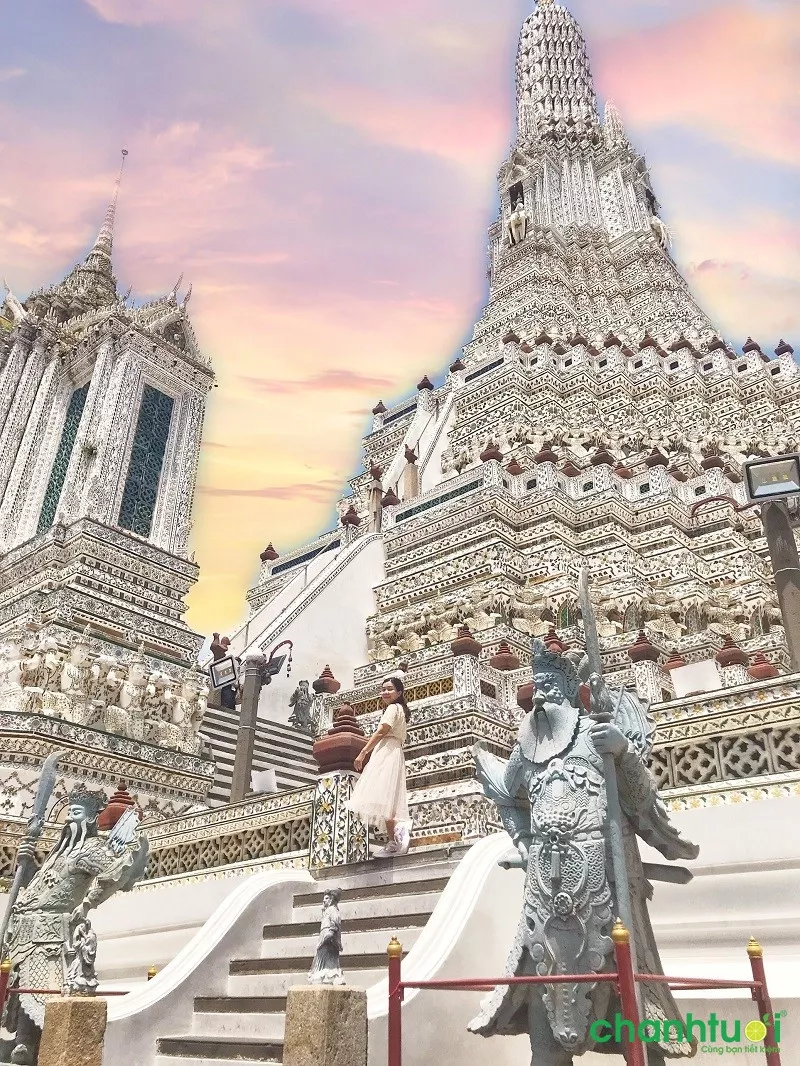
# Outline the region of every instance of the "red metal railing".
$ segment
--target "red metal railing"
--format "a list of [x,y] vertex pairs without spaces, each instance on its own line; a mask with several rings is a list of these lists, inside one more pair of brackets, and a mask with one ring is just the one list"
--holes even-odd
[[636,982],[654,982],[667,984],[673,990],[729,989],[736,988],[749,989],[768,1030],[763,1041],[767,1066],[782,1066],[775,1036],[774,1017],[765,974],[762,948],[752,938],[747,949],[753,976],[753,981],[727,981],[699,978],[682,978],[636,973],[633,968],[629,933],[618,919],[612,932],[616,971],[597,974],[567,974],[539,976],[417,981],[402,981],[402,946],[394,937],[387,948],[389,993],[388,1016],[388,1066],[402,1066],[402,1002],[405,989],[459,990],[490,991],[497,986],[522,984],[541,985],[613,982],[620,997],[623,1018],[631,1023],[633,1033],[624,1049],[627,1066],[646,1066],[645,1048],[639,1035],[639,1010],[636,995]]

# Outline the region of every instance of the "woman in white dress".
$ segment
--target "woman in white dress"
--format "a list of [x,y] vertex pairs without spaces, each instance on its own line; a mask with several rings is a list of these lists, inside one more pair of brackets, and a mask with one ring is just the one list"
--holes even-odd
[[410,820],[407,802],[405,761],[403,753],[410,713],[404,695],[404,686],[401,676],[395,674],[383,679],[381,697],[385,710],[378,726],[354,762],[355,769],[362,773],[346,806],[364,822],[386,832],[389,839],[385,848],[375,854],[381,857],[407,854],[410,844]]

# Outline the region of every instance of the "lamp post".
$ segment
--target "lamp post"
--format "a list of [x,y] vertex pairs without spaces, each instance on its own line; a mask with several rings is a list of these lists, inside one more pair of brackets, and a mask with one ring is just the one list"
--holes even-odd
[[230,798],[231,804],[243,800],[250,791],[258,707],[262,687],[271,683],[272,677],[280,672],[286,656],[276,657],[276,652],[283,646],[289,646],[287,676],[291,666],[292,641],[286,640],[278,644],[267,657],[260,653],[248,655],[245,661],[239,724]]
[[800,673],[800,562],[787,501],[792,498],[800,498],[800,454],[748,460],[741,466],[748,502],[742,506],[730,496],[709,497],[694,504],[691,511],[692,515],[703,506],[714,502],[727,501],[739,512],[758,506],[769,553],[791,664],[792,671]]

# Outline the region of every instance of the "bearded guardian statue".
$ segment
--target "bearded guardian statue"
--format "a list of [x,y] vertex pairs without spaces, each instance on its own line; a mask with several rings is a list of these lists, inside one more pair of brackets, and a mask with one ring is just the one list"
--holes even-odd
[[[81,784],[69,796],[66,822],[59,839],[39,869],[18,896],[11,913],[5,954],[11,961],[21,987],[86,992],[98,987],[93,967],[97,944],[87,914],[116,892],[130,890],[145,872],[149,850],[148,840],[139,830],[139,813],[135,807],[127,806],[118,818],[116,804],[108,809],[112,817],[100,830],[97,818],[108,803],[105,793],[89,791]],[[46,998],[38,994],[20,994],[18,1024],[9,1054],[13,1062],[34,1062],[44,1020]],[[26,841],[19,847],[18,862],[33,856],[33,842]],[[5,1052],[0,1043],[0,1057]]]
[[289,706],[294,709],[288,720],[289,724],[293,726],[299,731],[312,734],[315,728],[311,709],[314,697],[310,694],[308,680],[302,680],[298,684],[290,699]]
[[[507,762],[476,748],[477,773],[486,797],[493,801],[517,851],[499,865],[526,869],[523,909],[506,970],[508,976],[603,973],[615,970],[611,928],[619,912],[609,838],[609,817],[603,754],[613,755],[622,810],[622,832],[631,899],[632,940],[638,954],[638,972],[663,974],[647,910],[652,891],[647,877],[686,881],[689,872],[642,864],[637,845],[637,835],[669,859],[695,858],[699,850],[672,827],[646,764],[653,728],[640,701],[628,691],[609,693],[598,674],[588,678],[596,718],[583,714],[577,698],[581,681],[574,662],[534,639],[532,659],[534,687],[533,708],[521,722],[517,741]],[[612,1019],[622,1007],[611,982],[499,986],[470,1025],[470,1030],[484,1036],[529,1033],[535,1066],[571,1066],[574,1057],[597,1048],[589,1032],[594,1021]],[[642,983],[643,1018],[669,1020],[681,1017],[667,986]],[[693,1056],[694,1048],[688,1041],[648,1045],[650,1066],[670,1057]],[[606,1042],[601,1050],[622,1055],[622,1046]]]

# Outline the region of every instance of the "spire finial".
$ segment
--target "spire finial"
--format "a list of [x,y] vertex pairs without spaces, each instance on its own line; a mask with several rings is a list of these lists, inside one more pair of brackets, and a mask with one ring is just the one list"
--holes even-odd
[[111,274],[111,257],[113,241],[113,231],[118,195],[126,158],[129,152],[122,148],[120,167],[114,186],[111,200],[107,208],[103,223],[92,248],[86,260],[86,264],[109,275]]
[[173,303],[177,303],[177,294],[181,284],[183,280],[183,271],[179,276],[168,297],[168,302]]

